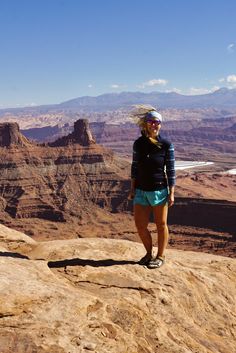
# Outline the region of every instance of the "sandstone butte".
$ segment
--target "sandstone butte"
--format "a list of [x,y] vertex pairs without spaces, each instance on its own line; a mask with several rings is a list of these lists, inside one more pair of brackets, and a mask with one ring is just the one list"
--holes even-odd
[[24,234],[0,224],[0,260],[1,264],[0,281],[0,353],[83,353],[87,352],[108,353],[234,353],[236,345],[236,317],[235,300],[236,264],[234,259],[214,255],[176,250],[167,250],[167,263],[159,269],[149,270],[137,264],[138,259],[144,254],[141,244],[125,240],[90,238],[37,242]]
[[[49,144],[38,145],[34,142],[28,140],[21,134],[17,123],[0,123],[0,221],[9,227],[17,228],[21,220],[25,220],[24,225],[30,220],[27,234],[34,235],[44,231],[45,221],[54,221],[61,227],[66,223],[71,225],[66,232],[65,237],[71,237],[71,232],[77,237],[82,222],[92,223],[103,208],[114,210],[122,206],[124,202],[123,192],[126,187],[128,191],[129,180],[123,176],[124,172],[117,162],[116,158],[111,151],[95,143],[86,119],[81,119],[75,122],[73,132]],[[34,225],[40,220],[44,220],[34,233]],[[48,231],[51,235],[53,229]]]

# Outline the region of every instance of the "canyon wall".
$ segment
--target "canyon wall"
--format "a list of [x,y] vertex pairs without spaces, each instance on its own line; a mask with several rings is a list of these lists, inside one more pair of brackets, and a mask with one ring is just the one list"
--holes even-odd
[[29,142],[20,132],[17,124],[7,124],[0,127],[1,154],[0,163],[0,202],[1,212],[5,212],[15,218],[40,218],[58,221],[65,221],[69,215],[81,217],[95,205],[112,210],[119,206],[120,195],[127,181],[122,177],[118,167],[115,163],[114,156],[112,152],[96,144],[86,121],[80,119],[75,125],[74,131],[69,135],[59,139],[50,145],[37,145]]

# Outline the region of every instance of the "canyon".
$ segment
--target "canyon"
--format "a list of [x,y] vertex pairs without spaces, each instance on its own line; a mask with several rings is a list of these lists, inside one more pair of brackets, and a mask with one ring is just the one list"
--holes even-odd
[[63,138],[57,140],[49,145],[37,145],[25,138],[19,131],[19,126],[15,123],[0,124],[0,132],[4,131],[5,138],[0,139],[1,145],[0,177],[1,183],[1,220],[6,223],[14,219],[30,219],[34,218],[69,223],[71,218],[76,218],[78,223],[87,217],[87,223],[91,217],[96,218],[96,205],[99,210],[105,207],[113,212],[120,207],[121,192],[127,185],[127,181],[122,175],[121,167],[117,166],[113,153],[103,147],[96,144],[85,120],[80,120],[75,123],[74,132]]
[[[130,156],[125,154],[125,145],[126,141],[130,142],[137,130],[134,126],[118,130],[117,126],[107,126],[103,123],[103,129],[96,129],[92,123],[90,131],[87,119],[80,119],[74,123],[73,131],[50,142],[38,143],[27,138],[21,134],[18,124],[14,123],[5,123],[0,125],[0,146],[1,151],[0,170],[0,222],[10,227],[23,231],[34,239],[39,240],[66,239],[91,237],[125,239],[135,241],[139,241],[132,217],[132,202],[127,199],[129,190]],[[171,232],[170,247],[180,247],[184,249],[209,252],[234,257],[236,248],[234,215],[235,211],[235,176],[225,172],[226,162],[216,158],[213,166],[203,166],[186,171],[177,171],[176,205],[169,211],[169,223]],[[118,154],[105,146],[111,140],[111,130],[118,141],[121,136],[125,137],[120,142],[124,146],[122,153]],[[228,153],[227,167],[233,166],[233,159],[232,154]],[[229,118],[225,123],[228,127],[234,124],[234,118]],[[149,227],[156,242],[155,228],[152,223]],[[124,134],[133,130],[133,135]],[[220,154],[216,151],[215,157]],[[102,141],[103,145],[96,143]],[[211,153],[212,159],[215,154]]]
[[[223,117],[219,119],[181,120],[168,120],[163,122],[162,127],[161,134],[172,141],[175,145],[176,157],[183,160],[210,160],[226,162],[231,161],[233,166],[235,161],[234,156],[236,152],[236,141],[235,137],[236,115],[227,117]],[[132,148],[132,143],[139,135],[139,131],[135,123],[129,122],[118,124],[114,124],[104,121],[102,122],[90,122],[90,128],[98,143],[113,150],[113,151],[122,156],[131,158]],[[63,125],[47,126],[21,130],[25,136],[38,142],[49,142],[70,133],[74,129],[71,124],[67,123]]]

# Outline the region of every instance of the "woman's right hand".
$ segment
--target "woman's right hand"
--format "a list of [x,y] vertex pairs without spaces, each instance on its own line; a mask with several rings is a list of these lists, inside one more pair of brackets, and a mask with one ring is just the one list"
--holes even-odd
[[128,200],[133,200],[135,195],[135,190],[131,190],[128,195]]

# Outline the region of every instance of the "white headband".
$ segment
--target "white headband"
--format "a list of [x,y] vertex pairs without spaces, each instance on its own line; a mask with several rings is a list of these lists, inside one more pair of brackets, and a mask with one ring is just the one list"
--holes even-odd
[[145,118],[146,120],[149,119],[154,119],[158,120],[162,122],[162,115],[156,111],[152,111],[148,112]]

